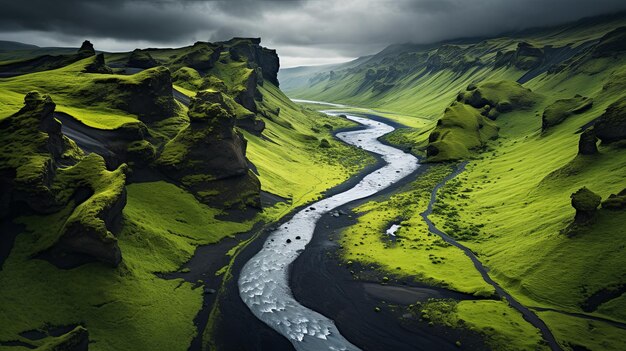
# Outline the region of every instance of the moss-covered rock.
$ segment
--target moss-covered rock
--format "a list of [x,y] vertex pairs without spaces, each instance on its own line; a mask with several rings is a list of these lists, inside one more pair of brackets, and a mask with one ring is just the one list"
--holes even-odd
[[574,223],[578,225],[584,225],[592,223],[595,218],[597,209],[601,202],[601,197],[587,188],[583,187],[571,195],[571,205],[576,209],[576,213]]
[[78,326],[66,334],[57,337],[53,337],[48,340],[41,346],[35,349],[37,351],[87,351],[89,342],[89,334],[87,329],[82,326]]
[[[235,131],[236,116],[228,103],[228,99],[223,93],[212,91],[203,91],[191,100],[188,113],[191,123],[179,132],[177,136],[166,144],[157,162],[161,169],[193,192],[199,200],[205,203],[231,207],[237,205],[253,203],[257,206],[260,202],[260,185],[255,175],[248,170],[248,162],[245,156],[246,146],[246,141],[242,134]],[[237,183],[234,189],[217,187],[219,182],[232,184]],[[236,189],[243,190],[239,193]]]
[[61,134],[61,125],[53,116],[55,105],[50,97],[36,92],[26,94],[24,101],[24,108],[0,122],[0,138],[2,142],[0,146],[0,187],[2,194],[0,206],[0,218],[8,215],[11,208],[19,208],[23,206],[40,213],[50,213],[58,211],[62,205],[56,200],[54,194],[50,189],[58,164],[75,162],[81,154],[75,144]]
[[612,104],[606,109],[605,113],[596,120],[594,127],[597,137],[602,140],[603,143],[610,143],[626,139],[626,97],[623,97]]
[[582,132],[580,136],[578,150],[578,155],[594,155],[598,153],[597,144],[598,140],[595,134],[593,127]]
[[112,72],[111,68],[110,68],[106,65],[105,60],[104,54],[100,53],[100,54],[95,55],[93,61],[85,66],[84,72],[88,73],[92,73],[111,74]]
[[100,261],[116,266],[122,261],[121,252],[116,239],[112,232],[120,229],[122,217],[122,211],[126,203],[125,175],[126,164],[113,171],[108,171],[103,158],[97,154],[91,153],[74,166],[59,170],[53,188],[60,202],[67,203],[80,189],[91,195],[85,200],[77,205],[63,226],[58,240],[49,252],[53,258],[61,258],[69,253],[86,255]]
[[213,44],[205,42],[196,42],[193,46],[189,47],[185,53],[171,61],[169,65],[171,67],[175,70],[181,67],[189,67],[201,72],[205,72],[212,68],[218,60],[223,47],[219,44]]
[[497,68],[504,66],[513,66],[521,70],[531,70],[541,65],[545,58],[545,54],[542,48],[538,48],[527,42],[519,42],[515,50],[508,51],[504,52],[500,51],[497,52],[494,61],[494,66]]
[[625,188],[617,194],[611,194],[606,200],[602,202],[602,208],[604,209],[615,210],[621,210],[626,208],[626,188]]
[[498,128],[494,121],[500,113],[508,112],[517,109],[527,109],[535,103],[536,95],[516,82],[504,81],[498,82],[486,82],[478,84],[470,84],[466,90],[457,96],[457,100],[448,107],[429,136],[429,143],[426,148],[427,160],[433,162],[463,159],[469,157],[471,150],[483,147],[488,140],[498,138]]
[[228,48],[229,54],[234,61],[238,61],[245,60],[248,64],[248,68],[255,69],[260,68],[263,79],[267,80],[276,86],[280,85],[279,84],[277,76],[280,65],[278,56],[275,50],[268,49],[260,46],[261,38],[234,38],[229,41],[221,43]]
[[167,118],[172,116],[176,105],[172,93],[172,80],[170,72],[166,67],[157,67],[129,76],[111,76],[95,79],[92,85],[79,93],[85,102],[99,104],[106,103],[108,106],[129,112],[138,116],[145,122],[150,122]]
[[593,106],[593,99],[579,95],[577,95],[569,99],[560,99],[545,108],[542,117],[542,130],[544,131],[551,127],[561,123],[572,115],[579,114],[588,110]]
[[134,49],[131,53],[126,64],[127,67],[147,69],[155,67],[160,64],[151,56],[149,52],[139,49]]

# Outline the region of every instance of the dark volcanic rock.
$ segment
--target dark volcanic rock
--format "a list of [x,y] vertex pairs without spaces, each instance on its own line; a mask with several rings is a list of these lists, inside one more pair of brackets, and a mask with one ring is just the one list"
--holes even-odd
[[596,136],[593,128],[589,128],[581,133],[579,141],[578,155],[594,155],[598,153],[597,144],[596,144],[598,140]]
[[258,112],[256,101],[260,101],[262,97],[257,87],[261,81],[257,78],[259,78],[257,72],[252,71],[248,76],[245,82],[244,89],[240,90],[238,94],[235,97],[235,101],[254,113]]
[[597,137],[602,140],[603,143],[610,143],[626,139],[626,99],[624,97],[612,104],[606,109],[605,113],[596,120],[594,127]]
[[595,219],[597,209],[601,202],[601,197],[585,187],[583,187],[571,195],[571,204],[576,209],[576,213],[574,223],[578,225],[586,225],[592,223]]
[[130,55],[126,65],[128,67],[140,68],[147,69],[155,67],[159,65],[157,61],[147,52],[140,49],[135,49]]
[[93,44],[88,40],[85,40],[82,44],[77,53],[77,55],[84,58],[92,56],[96,54],[95,51]]

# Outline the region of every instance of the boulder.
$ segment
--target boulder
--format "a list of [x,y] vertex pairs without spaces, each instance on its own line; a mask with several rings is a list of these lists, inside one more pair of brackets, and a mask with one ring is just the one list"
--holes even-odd
[[523,70],[530,70],[535,68],[542,64],[544,60],[545,56],[544,51],[540,48],[538,48],[529,43],[525,42],[519,42],[514,55],[513,63],[518,69]]
[[139,49],[135,49],[130,55],[126,65],[127,67],[140,68],[147,69],[155,67],[159,65],[157,61],[151,56],[149,52]]
[[626,139],[626,97],[622,97],[621,99],[615,102],[608,107],[603,115],[597,119],[594,125],[595,132],[598,138],[604,143],[610,143]]
[[581,133],[579,141],[578,154],[581,155],[594,155],[598,153],[597,144],[598,139],[595,134],[593,127],[586,130]]
[[571,205],[576,209],[576,213],[574,223],[578,225],[586,225],[592,223],[595,219],[598,206],[601,204],[601,197],[585,187],[583,187],[571,195]]

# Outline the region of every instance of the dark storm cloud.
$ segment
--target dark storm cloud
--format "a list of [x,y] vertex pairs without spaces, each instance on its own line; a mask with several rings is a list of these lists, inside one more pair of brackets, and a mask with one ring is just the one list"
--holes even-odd
[[391,43],[406,42],[424,43],[458,37],[479,36],[532,27],[555,24],[584,17],[626,9],[626,2],[619,0],[388,0],[233,0],[216,1],[196,0],[109,0],[105,1],[91,0],[0,0],[0,39],[17,40],[43,45],[77,45],[83,37],[95,40],[97,48],[105,50],[127,50],[139,46],[185,45],[198,40],[226,40],[233,36],[261,36],[265,45],[277,48],[285,64],[321,62],[344,59],[374,52]]

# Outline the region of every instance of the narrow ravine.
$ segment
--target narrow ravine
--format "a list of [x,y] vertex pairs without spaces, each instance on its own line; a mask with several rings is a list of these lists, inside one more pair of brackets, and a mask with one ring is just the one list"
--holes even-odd
[[428,226],[430,232],[439,236],[448,243],[462,250],[472,261],[475,267],[480,273],[484,280],[493,287],[500,298],[504,297],[510,305],[522,314],[523,318],[539,330],[544,340],[553,351],[558,351],[562,350],[551,331],[543,321],[531,310],[520,303],[490,277],[488,271],[481,262],[471,250],[437,228],[429,218],[429,216],[432,212],[434,204],[437,199],[437,193],[441,187],[464,171],[467,161],[457,166],[455,170],[434,187],[431,193],[431,197],[427,209],[421,215]]
[[343,141],[379,155],[385,162],[384,166],[367,175],[356,185],[348,190],[317,202],[295,214],[292,219],[270,234],[262,249],[244,265],[239,277],[239,292],[242,299],[255,316],[289,340],[297,350],[307,351],[328,350],[357,350],[358,348],[342,336],[332,320],[314,311],[303,306],[295,300],[288,283],[290,264],[305,250],[306,246],[311,240],[318,221],[321,217],[337,207],[358,199],[366,198],[379,192],[414,172],[419,166],[417,158],[398,149],[381,143],[378,138],[395,130],[391,125],[348,114],[347,118],[364,126],[366,129],[338,133],[337,137]]

